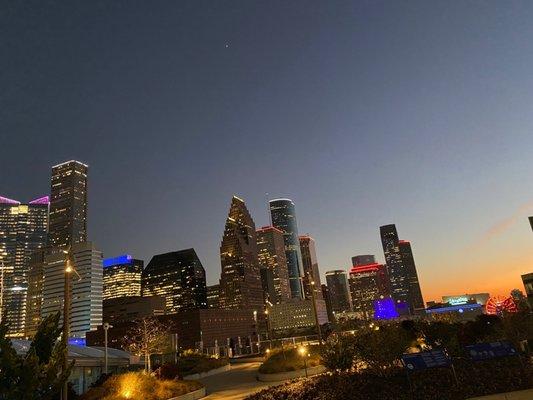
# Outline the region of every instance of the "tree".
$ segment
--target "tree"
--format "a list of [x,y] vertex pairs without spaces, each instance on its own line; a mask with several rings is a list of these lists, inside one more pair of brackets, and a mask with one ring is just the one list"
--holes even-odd
[[354,345],[355,343],[353,335],[346,335],[332,334],[327,339],[321,349],[321,358],[323,363],[326,368],[332,371],[343,371],[350,370],[353,366],[355,355],[355,350]]
[[159,320],[153,317],[145,317],[138,320],[136,326],[129,331],[124,340],[125,347],[132,353],[140,356],[144,355],[145,371],[147,372],[151,372],[151,363],[150,358],[152,354],[162,353],[169,345],[169,335],[168,328],[159,322]]
[[51,400],[57,398],[61,389],[71,372],[72,363],[66,371],[62,367],[63,356],[67,350],[64,342],[59,339],[61,330],[59,326],[59,313],[47,316],[40,324],[36,334],[26,354],[17,354],[10,339],[6,337],[8,327],[4,319],[0,324],[0,399],[37,400]]

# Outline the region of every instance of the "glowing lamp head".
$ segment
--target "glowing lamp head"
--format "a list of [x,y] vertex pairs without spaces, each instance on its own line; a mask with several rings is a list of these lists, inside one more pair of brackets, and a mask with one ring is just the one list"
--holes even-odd
[[298,351],[301,356],[305,356],[306,354],[306,348],[302,346],[298,348]]

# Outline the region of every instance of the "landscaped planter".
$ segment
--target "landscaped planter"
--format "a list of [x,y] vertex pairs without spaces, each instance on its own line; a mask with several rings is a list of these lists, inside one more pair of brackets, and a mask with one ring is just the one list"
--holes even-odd
[[[270,382],[283,381],[307,376],[306,375],[305,369],[300,369],[300,370],[284,372],[268,374],[257,373],[257,378],[259,381],[266,382]],[[310,376],[319,374],[325,372],[326,368],[322,365],[307,368],[307,375]]]
[[167,400],[197,400],[202,398],[206,396],[206,391],[205,387],[202,388],[192,392],[190,392]]
[[196,380],[209,376],[228,371],[231,369],[231,366],[228,364],[221,367],[204,372],[185,376],[184,375],[183,380]]

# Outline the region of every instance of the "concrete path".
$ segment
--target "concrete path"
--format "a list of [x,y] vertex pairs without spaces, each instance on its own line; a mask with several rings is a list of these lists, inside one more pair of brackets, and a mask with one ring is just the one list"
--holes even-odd
[[231,370],[200,379],[205,386],[207,391],[207,396],[203,399],[210,400],[242,400],[247,396],[269,386],[278,385],[282,382],[260,382],[256,380],[257,370],[261,364],[258,362],[245,363],[233,364]]

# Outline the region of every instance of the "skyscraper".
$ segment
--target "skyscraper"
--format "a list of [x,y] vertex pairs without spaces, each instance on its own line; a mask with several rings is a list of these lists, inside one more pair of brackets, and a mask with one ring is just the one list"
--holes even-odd
[[87,180],[88,166],[78,161],[71,160],[52,167],[51,186],[50,213],[49,240],[49,245],[55,247],[60,247],[87,241]]
[[376,263],[375,256],[373,255],[359,255],[352,257],[352,267],[356,267],[361,265],[365,265],[372,264]]
[[344,270],[333,270],[326,272],[326,279],[332,310],[335,313],[345,312],[351,310],[351,303],[347,275]]
[[[389,283],[385,265],[373,262],[369,264],[360,264],[356,265],[350,270],[349,279],[349,283],[352,302],[354,312],[358,313],[360,318],[369,319],[374,318],[374,301],[385,298],[390,296]],[[371,260],[370,258],[359,258],[358,261]]]
[[190,248],[184,250],[166,253],[153,256],[149,263],[142,273],[142,296],[163,296],[166,300],[166,312],[170,314],[185,310],[207,308],[207,295],[205,271],[194,249]]
[[302,279],[304,275],[302,258],[298,236],[298,231],[294,204],[292,200],[288,199],[276,199],[268,201],[272,220],[272,225],[283,232],[289,279],[292,298],[300,299],[304,299],[304,293]]
[[390,283],[391,295],[397,305],[403,303],[407,306],[410,313],[413,314],[417,311],[423,308],[423,302],[415,265],[414,260],[410,246],[407,242],[399,240],[398,234],[394,224],[386,225],[380,227],[380,232]]
[[141,277],[144,264],[142,260],[135,259],[130,255],[126,254],[113,258],[103,259],[103,300],[121,297],[141,296]]
[[29,202],[25,204],[0,196],[0,257],[4,264],[0,264],[0,280],[3,280],[3,289],[0,294],[0,305],[2,316],[6,315],[9,326],[9,336],[23,337],[26,315],[26,302],[30,262],[33,252],[45,246],[47,241],[49,204],[49,198],[46,196]]
[[[96,329],[98,325],[102,325],[102,293],[103,289],[102,252],[96,249],[93,243],[89,242],[72,244],[71,251],[73,255],[75,269],[79,275],[79,279],[73,278],[71,291],[70,326],[72,337],[84,338],[86,332]],[[44,279],[42,289],[42,309],[41,313],[42,319],[50,314],[63,311],[64,289],[65,254],[55,247],[45,255],[44,270]]]
[[263,295],[258,258],[257,239],[255,225],[243,200],[233,195],[220,248],[221,264],[220,295],[220,307],[227,309],[252,309],[258,311],[263,309]]
[[208,308],[216,308],[216,309],[220,308],[219,302],[220,292],[220,288],[219,284],[214,284],[216,285],[207,286],[207,304]]
[[[315,299],[322,299],[321,281],[316,253],[316,248],[314,239],[309,236],[299,236],[300,247],[301,251],[304,274],[303,280],[304,292],[306,298],[311,298],[311,287],[314,287],[315,294]],[[314,282],[314,286],[311,283]]]
[[268,226],[257,230],[257,236],[258,258],[262,276],[263,290],[270,294],[271,291],[269,287],[270,280],[271,278],[274,292],[274,296],[269,295],[269,301],[274,304],[278,304],[291,298],[288,273],[285,250],[283,235],[282,231],[272,226]]

